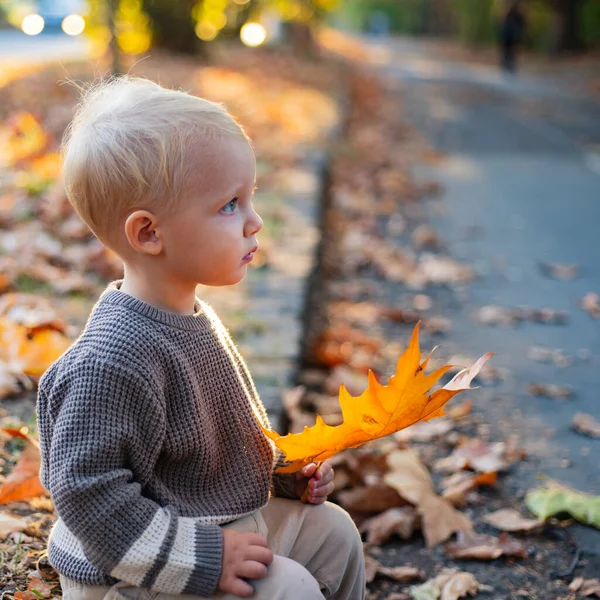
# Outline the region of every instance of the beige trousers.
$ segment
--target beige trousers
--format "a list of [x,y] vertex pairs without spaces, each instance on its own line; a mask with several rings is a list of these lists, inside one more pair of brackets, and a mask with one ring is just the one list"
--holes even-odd
[[[363,600],[365,596],[365,582],[364,563],[361,539],[355,525],[344,510],[328,502],[321,505],[305,505],[298,501],[272,498],[266,507],[256,513],[223,526],[242,532],[256,532],[266,537],[269,547],[275,555],[265,578],[251,581],[255,591],[254,600],[321,600],[325,597],[334,600]],[[184,595],[171,595],[135,587],[121,581],[112,586],[85,586],[60,575],[64,600],[201,600],[198,596]],[[238,597],[230,594],[216,593],[210,600],[232,600]]]

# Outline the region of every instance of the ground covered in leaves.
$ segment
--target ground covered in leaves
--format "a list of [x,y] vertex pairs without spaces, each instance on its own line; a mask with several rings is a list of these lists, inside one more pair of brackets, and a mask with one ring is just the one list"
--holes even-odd
[[[527,433],[518,423],[486,423],[474,405],[501,399],[493,390],[507,375],[493,366],[493,359],[477,380],[483,387],[468,398],[450,403],[447,418],[417,425],[357,450],[346,451],[337,457],[336,500],[351,513],[365,534],[370,580],[370,598],[458,598],[470,594],[493,598],[575,598],[598,593],[599,556],[581,556],[570,521],[549,520],[543,524],[525,506],[535,507],[535,497],[521,484],[538,471],[539,458],[520,447]],[[315,411],[333,426],[341,420],[336,394],[341,382],[356,396],[367,387],[366,371],[371,367],[383,383],[393,373],[399,353],[407,344],[413,324],[421,320],[425,351],[451,336],[451,319],[445,314],[435,314],[436,306],[458,302],[467,285],[479,274],[470,265],[457,262],[445,254],[441,234],[429,226],[422,200],[439,192],[435,182],[418,184],[410,175],[415,164],[441,159],[398,117],[401,104],[397,90],[366,72],[355,73],[344,144],[332,164],[319,272],[315,275],[299,389],[285,397],[291,431],[312,425]],[[525,319],[552,325],[565,317],[547,308],[510,310],[491,306],[482,308],[474,317],[482,326]],[[571,391],[560,386],[540,386],[529,393],[563,397]],[[462,355],[442,355],[431,367],[448,362],[466,367],[471,361]],[[561,362],[561,356],[552,352],[545,360]],[[588,505],[591,512],[597,510],[598,497]],[[452,542],[451,533],[462,530]]]

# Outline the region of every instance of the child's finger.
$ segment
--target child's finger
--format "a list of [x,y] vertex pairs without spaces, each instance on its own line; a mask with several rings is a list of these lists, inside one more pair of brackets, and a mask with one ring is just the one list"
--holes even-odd
[[309,478],[313,476],[317,470],[317,464],[313,463],[311,463],[302,468],[302,473],[304,476]]
[[316,479],[321,479],[327,475],[329,473],[333,473],[333,469],[329,460],[327,460],[322,463],[318,469],[315,474]]
[[333,493],[334,489],[334,484],[331,482],[315,489],[310,492],[309,496],[314,497],[326,497]]

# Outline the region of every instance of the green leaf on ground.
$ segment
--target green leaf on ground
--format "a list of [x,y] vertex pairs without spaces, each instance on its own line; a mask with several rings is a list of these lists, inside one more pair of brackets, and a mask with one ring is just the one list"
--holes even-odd
[[594,496],[565,487],[555,482],[550,482],[544,487],[536,488],[528,493],[525,499],[525,504],[538,518],[543,519],[562,513],[567,513],[580,522],[600,529],[600,496]]

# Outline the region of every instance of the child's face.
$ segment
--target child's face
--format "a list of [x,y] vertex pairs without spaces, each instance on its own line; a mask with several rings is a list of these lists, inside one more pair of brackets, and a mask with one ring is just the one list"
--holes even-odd
[[201,284],[215,286],[232,285],[244,278],[252,255],[258,246],[256,236],[262,227],[262,220],[254,210],[251,201],[254,188],[256,167],[254,153],[249,143],[233,138],[221,140],[212,165],[203,181],[202,188],[175,213],[163,219],[161,230],[169,276],[178,283],[192,285]]

